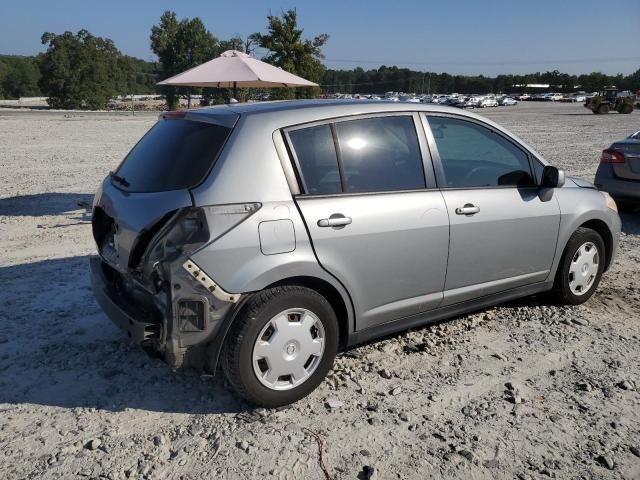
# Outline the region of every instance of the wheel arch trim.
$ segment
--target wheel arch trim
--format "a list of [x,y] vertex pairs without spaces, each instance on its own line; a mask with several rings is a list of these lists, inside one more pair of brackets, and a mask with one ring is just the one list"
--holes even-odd
[[547,281],[553,281],[569,240],[575,231],[580,227],[587,228],[591,228],[601,235],[605,244],[605,266],[604,271],[607,271],[610,266],[617,251],[617,246],[620,229],[620,219],[613,220],[613,217],[600,210],[590,210],[578,215],[563,215],[562,217],[556,253],[552,267]]
[[614,236],[607,223],[600,219],[595,218],[586,221],[577,227],[588,228],[597,232],[602,239],[605,245],[605,263],[603,271],[607,271],[609,268],[613,259]]

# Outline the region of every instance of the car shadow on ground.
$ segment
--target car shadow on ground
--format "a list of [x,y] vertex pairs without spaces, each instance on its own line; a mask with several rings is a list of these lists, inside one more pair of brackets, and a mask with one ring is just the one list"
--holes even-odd
[[[94,300],[90,287],[87,255],[0,267],[1,303],[4,308],[0,312],[0,404],[37,404],[66,408],[86,407],[116,411],[135,409],[155,412],[201,414],[219,413],[240,414],[251,418],[253,408],[239,399],[227,384],[220,372],[215,377],[196,370],[174,370],[160,360],[149,356],[138,346],[128,341],[125,335],[108,320]],[[640,234],[640,215],[624,210],[621,214],[623,232],[634,235]],[[548,305],[545,296],[533,296],[515,300],[501,305],[513,308],[525,306]],[[68,194],[65,204],[88,200],[82,196]],[[403,334],[399,332],[367,343],[375,343]],[[42,211],[23,207],[20,212],[35,212]],[[443,321],[457,321],[463,315]],[[357,355],[354,349],[343,353]],[[430,329],[434,324],[417,328]]]
[[[37,216],[60,215],[82,209],[86,212],[90,211],[93,198],[93,194],[50,192],[46,193],[35,194],[4,198],[0,198],[0,216]],[[90,220],[90,216],[83,212],[80,217],[81,220]]]
[[[0,267],[3,311],[0,316],[0,404],[36,404],[66,408],[84,407],[117,411],[136,409],[155,412],[199,414],[222,413],[240,413],[251,416],[252,407],[238,399],[220,374],[213,376],[191,369],[175,370],[160,360],[149,356],[137,345],[130,343],[125,335],[110,322],[93,299],[89,281],[87,255]],[[43,278],[46,288],[34,290],[34,286],[43,285]]]

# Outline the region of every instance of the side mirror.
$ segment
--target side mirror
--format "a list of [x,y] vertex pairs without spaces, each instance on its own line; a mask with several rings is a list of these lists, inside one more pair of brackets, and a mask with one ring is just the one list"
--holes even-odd
[[557,168],[553,166],[547,165],[543,169],[541,181],[539,186],[546,188],[558,188],[563,186],[565,182],[565,176],[564,171]]

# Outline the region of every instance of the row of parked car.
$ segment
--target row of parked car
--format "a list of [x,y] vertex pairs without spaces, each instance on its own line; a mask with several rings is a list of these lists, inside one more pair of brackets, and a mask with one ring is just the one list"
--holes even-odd
[[514,95],[515,98],[522,101],[546,101],[569,102],[585,102],[587,98],[591,98],[597,95],[597,92],[590,93],[584,92],[577,92],[568,94],[556,93],[548,93],[530,94],[526,93]]
[[511,96],[503,95],[497,95],[489,94],[487,95],[473,95],[469,96],[455,95],[433,95],[430,99],[426,99],[425,103],[431,103],[462,108],[479,108],[505,106],[515,106],[519,102]]
[[[578,91],[571,93],[561,93],[553,92],[533,94],[525,93],[507,95],[503,94],[465,95],[456,93],[448,94],[429,94],[425,95],[388,92],[383,95],[371,94],[335,94],[326,96],[326,98],[376,100],[399,101],[418,103],[431,103],[466,108],[476,108],[517,105],[518,101],[545,101],[575,103],[583,103],[599,94],[596,92]],[[623,97],[634,94],[629,91],[621,91],[616,95]]]
[[366,94],[336,94],[326,98],[333,98],[349,100],[357,99],[362,100],[384,100],[394,102],[425,103],[437,104],[445,106],[452,106],[460,108],[479,108],[517,105],[518,101],[513,96],[489,94],[483,95],[463,95],[455,93],[451,94],[437,94],[429,95],[406,94],[394,92],[388,92],[384,95]]

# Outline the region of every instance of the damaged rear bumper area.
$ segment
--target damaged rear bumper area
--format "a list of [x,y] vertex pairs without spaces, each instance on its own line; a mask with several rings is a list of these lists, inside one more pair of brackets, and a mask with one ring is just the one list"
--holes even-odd
[[[134,275],[121,273],[98,256],[91,256],[90,263],[92,288],[96,299],[109,318],[126,333],[131,340],[161,355],[168,364],[174,367],[193,367],[198,368],[211,367],[209,360],[211,346],[219,347],[218,335],[238,305],[239,295],[227,294],[216,285],[191,262],[180,263],[167,270],[169,275],[162,287],[154,291],[148,285],[135,279]],[[194,270],[199,273],[199,277],[194,276]]]
[[153,310],[144,309],[136,306],[123,295],[117,292],[117,278],[120,274],[110,267],[97,256],[91,256],[90,260],[92,289],[95,297],[101,307],[110,319],[119,327],[127,333],[128,337],[138,344],[161,338],[163,320],[161,311],[157,309]]

